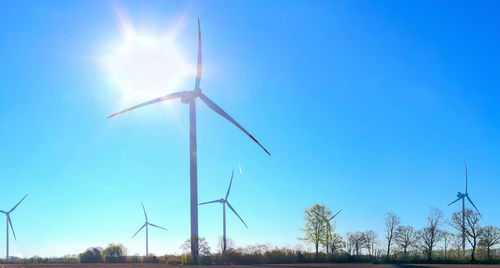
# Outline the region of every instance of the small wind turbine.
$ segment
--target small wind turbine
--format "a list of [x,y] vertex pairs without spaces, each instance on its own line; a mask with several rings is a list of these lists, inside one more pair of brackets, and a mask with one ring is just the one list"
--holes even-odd
[[223,252],[226,252],[226,204],[232,210],[245,226],[247,229],[248,227],[241,217],[238,214],[228,201],[228,196],[229,196],[233,178],[234,174],[234,170],[233,170],[229,186],[227,193],[225,197],[217,200],[201,203],[199,205],[209,204],[210,203],[221,203],[223,208]]
[[141,203],[144,213],[145,218],[145,222],[144,225],[131,237],[134,238],[145,226],[146,228],[146,258],[148,258],[148,226],[151,226],[165,230],[167,230],[167,229],[156,225],[149,222],[148,223],[148,219],[144,206],[142,202]]
[[168,100],[180,98],[181,102],[185,104],[189,104],[189,122],[190,127],[189,131],[190,135],[190,195],[191,239],[191,252],[194,259],[197,260],[198,244],[198,212],[197,167],[197,153],[196,130],[196,99],[200,99],[212,110],[226,119],[241,130],[263,149],[269,155],[271,154],[244,128],[220,107],[205,95],[202,92],[200,85],[202,70],[202,52],[201,37],[200,22],[198,17],[198,50],[197,71],[194,89],[190,91],[184,91],[176,92],[151,100],[113,114],[107,117],[107,119],[134,109],[160,102]]
[[8,262],[9,254],[9,225],[10,225],[13,235],[16,241],[17,241],[16,235],[15,234],[10,216],[10,213],[14,211],[17,207],[28,195],[27,193],[13,208],[6,212],[7,211],[0,210],[0,212],[5,214],[6,216],[7,221],[6,237],[6,262]]
[[480,213],[479,211],[473,202],[470,198],[468,192],[468,175],[466,161],[464,161],[465,167],[466,182],[465,189],[465,193],[458,192],[457,195],[458,198],[454,201],[449,204],[448,206],[449,206],[458,201],[461,199],[462,201],[462,247],[464,251],[465,249],[465,201],[465,197],[469,201],[476,210],[479,214]]

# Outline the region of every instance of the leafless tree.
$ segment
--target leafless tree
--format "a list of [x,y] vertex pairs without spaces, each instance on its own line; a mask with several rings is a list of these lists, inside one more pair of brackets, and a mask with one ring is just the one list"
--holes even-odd
[[361,250],[363,246],[364,238],[364,234],[361,232],[356,232],[352,233],[347,233],[347,235],[348,245],[352,255],[360,256]]
[[417,231],[412,226],[408,225],[406,226],[399,226],[395,232],[394,241],[401,249],[403,249],[404,255],[406,258],[407,254],[407,249],[411,246],[415,245],[417,238]]
[[[471,262],[477,261],[475,259],[475,252],[477,245],[478,239],[481,233],[481,228],[479,224],[481,217],[479,213],[474,211],[470,209],[466,209],[464,215],[461,210],[456,212],[452,214],[452,220],[451,224],[453,228],[460,232],[464,231],[466,239],[472,248],[471,255]],[[465,216],[465,225],[463,224],[462,215]]]
[[340,235],[336,233],[333,233],[330,242],[330,251],[332,255],[339,251],[341,249],[346,247],[346,245],[344,241]]
[[480,236],[479,245],[485,247],[487,250],[487,257],[489,261],[491,257],[490,251],[493,246],[500,243],[500,228],[499,228],[495,226],[485,226],[484,228],[483,226]]
[[364,245],[368,252],[369,257],[370,256],[373,256],[375,252],[375,248],[377,241],[377,239],[378,237],[376,232],[372,230],[369,230],[364,232]]
[[443,241],[444,239],[444,259],[446,263],[447,257],[447,249],[450,242],[450,240],[452,237],[452,233],[449,232],[445,230],[444,230],[440,232],[442,233],[441,234]]
[[424,254],[427,255],[429,262],[432,258],[433,249],[437,243],[441,238],[441,233],[438,229],[441,223],[442,213],[439,209],[431,209],[430,214],[427,219],[427,226],[423,228],[423,229],[419,231],[419,245]]
[[390,212],[389,212],[385,214],[385,219],[386,235],[385,235],[387,242],[387,261],[389,261],[391,245],[393,239],[395,234],[395,232],[401,221],[399,216],[396,215]]
[[[234,240],[233,240],[230,238],[226,238],[226,251],[230,251],[234,249],[235,245]],[[219,237],[218,244],[218,250],[221,254],[224,253],[224,242],[223,237]]]

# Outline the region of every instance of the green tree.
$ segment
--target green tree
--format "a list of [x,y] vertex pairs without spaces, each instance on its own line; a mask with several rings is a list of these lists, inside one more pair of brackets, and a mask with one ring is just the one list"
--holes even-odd
[[299,238],[299,239],[315,246],[316,258],[318,257],[319,250],[319,246],[327,239],[329,239],[327,235],[327,223],[326,219],[330,218],[332,213],[330,209],[325,206],[321,204],[315,204],[310,208],[304,210],[304,216],[305,226],[302,230],[304,233],[304,237]]
[[105,258],[106,263],[107,262],[123,262],[125,257],[127,253],[127,249],[121,244],[109,244],[102,252],[102,254]]

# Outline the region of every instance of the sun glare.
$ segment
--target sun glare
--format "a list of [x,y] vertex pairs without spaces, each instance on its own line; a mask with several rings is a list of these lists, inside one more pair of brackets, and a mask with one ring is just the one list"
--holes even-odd
[[109,54],[103,57],[102,61],[109,75],[110,80],[121,93],[122,97],[122,104],[130,104],[147,100],[171,93],[173,91],[189,90],[191,88],[179,88],[182,82],[186,81],[185,79],[194,75],[195,68],[187,63],[180,51],[175,43],[175,36],[178,30],[171,30],[161,35],[154,35],[137,32],[128,21],[122,21],[121,26],[123,37],[123,42],[115,47]]

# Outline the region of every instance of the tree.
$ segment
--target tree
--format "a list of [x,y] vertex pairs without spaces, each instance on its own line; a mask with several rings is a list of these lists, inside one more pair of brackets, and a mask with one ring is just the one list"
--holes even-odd
[[[234,240],[230,239],[231,238],[226,238],[226,251],[229,251],[234,249]],[[219,237],[218,246],[218,250],[222,255],[224,252],[224,242],[223,237]]]
[[433,260],[432,259],[432,255],[433,249],[437,243],[441,240],[441,231],[437,228],[441,225],[442,212],[437,209],[431,209],[430,214],[427,219],[427,226],[422,229],[419,233],[419,244],[424,254],[427,255],[429,261]]
[[409,247],[415,245],[418,236],[416,235],[418,234],[414,227],[408,225],[406,226],[399,226],[396,230],[394,238],[394,242],[401,248],[403,249],[403,253],[406,258],[407,255],[407,251]]
[[447,248],[449,244],[451,237],[452,239],[452,234],[449,232],[445,230],[443,231],[441,231],[441,235],[443,240],[444,240],[444,259],[446,263],[447,255]]
[[102,248],[96,247],[93,247],[89,248],[84,252],[80,254],[79,253],[80,262],[85,263],[102,263],[103,261],[102,252]]
[[127,249],[121,244],[110,244],[102,251],[102,254],[105,258],[106,263],[107,262],[122,262],[127,253]]
[[385,235],[387,242],[387,261],[389,261],[391,243],[394,237],[395,232],[401,221],[399,216],[396,215],[390,212],[389,212],[385,214],[385,219],[386,235]]
[[[198,238],[198,250],[199,251],[195,252],[197,256],[206,256],[210,255],[210,247],[208,244],[208,243],[205,238]],[[187,239],[181,247],[182,250],[186,253],[190,253],[191,251],[191,239]]]
[[330,251],[332,255],[339,251],[341,249],[345,247],[346,247],[345,243],[341,235],[337,234],[338,233],[333,233],[331,238],[330,241]]
[[364,245],[368,252],[369,257],[370,256],[373,256],[375,252],[375,248],[377,241],[377,234],[376,232],[372,230],[369,230],[364,232]]
[[499,228],[495,226],[486,226],[482,228],[480,236],[479,245],[486,248],[487,250],[487,257],[489,261],[491,259],[490,250],[493,246],[500,243],[500,228]]
[[[471,262],[475,262],[475,252],[477,245],[478,239],[481,233],[481,228],[479,224],[481,217],[479,213],[474,211],[470,209],[466,209],[464,214],[461,210],[454,213],[453,212],[451,225],[458,231],[460,232],[464,231],[466,239],[472,248],[471,255]],[[465,215],[465,226],[462,218]]]
[[345,235],[347,236],[348,244],[348,249],[350,254],[353,255],[359,256],[362,248],[364,244],[364,233],[360,232],[356,232],[352,233],[349,232]]
[[318,257],[319,250],[319,246],[325,239],[324,237],[327,233],[327,225],[325,219],[331,217],[332,212],[328,208],[321,204],[315,204],[310,208],[304,210],[305,216],[304,215],[305,227],[301,230],[305,233],[303,237],[299,239],[304,241],[315,246],[316,258]]

